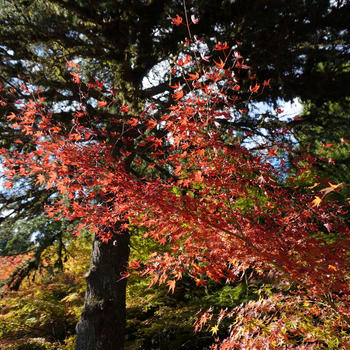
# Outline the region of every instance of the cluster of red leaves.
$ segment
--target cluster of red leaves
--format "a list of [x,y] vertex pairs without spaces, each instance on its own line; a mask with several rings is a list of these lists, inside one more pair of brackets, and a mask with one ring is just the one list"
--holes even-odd
[[0,281],[5,280],[10,277],[13,272],[26,260],[30,258],[31,258],[32,254],[27,253],[25,254],[19,254],[15,256],[6,256],[0,257]]
[[[346,279],[347,245],[350,231],[341,218],[345,211],[338,204],[328,201],[313,203],[315,192],[293,186],[293,178],[282,178],[266,158],[277,156],[281,145],[271,147],[269,152],[254,153],[240,145],[231,130],[222,128],[223,119],[228,124],[232,118],[232,109],[242,110],[242,98],[249,98],[270,82],[259,83],[255,76],[251,76],[250,92],[243,94],[239,84],[240,71],[250,69],[237,51],[227,53],[229,45],[218,43],[216,49],[221,57],[204,68],[200,65],[210,57],[201,55],[201,61],[188,55],[177,63],[178,69],[190,64],[199,69],[187,75],[184,88],[180,82],[174,85],[174,103],[166,114],[154,113],[157,106],[149,105],[140,115],[132,115],[128,107],[114,100],[115,91],[97,103],[100,108],[108,108],[108,104],[119,103],[119,110],[114,119],[117,131],[107,131],[97,117],[89,116],[83,106],[73,114],[71,127],[57,122],[54,114],[46,110],[41,99],[18,103],[19,112],[8,117],[13,122],[12,127],[31,139],[31,151],[1,149],[6,175],[10,180],[17,176],[36,178],[36,183],[48,189],[54,187],[63,196],[46,210],[54,220],[62,216],[70,220],[80,220],[75,233],[87,227],[106,241],[113,238],[115,225],[120,221],[124,222],[123,229],[127,229],[129,224],[145,226],[146,235],[169,247],[168,252],[161,254],[155,252],[145,272],[153,275],[152,283],[167,283],[172,292],[184,271],[189,272],[199,285],[205,284],[207,278],[218,281],[235,279],[245,267],[260,263],[263,269],[273,265],[288,280],[298,284],[307,290],[310,297],[323,299],[327,295],[342,297],[349,296]],[[148,172],[159,176],[140,177],[129,171],[130,160],[136,164],[143,164]],[[309,170],[312,161],[306,157],[296,163],[296,177]],[[133,144],[132,150],[122,149],[117,156],[115,150],[116,143]],[[82,82],[79,73],[72,72],[73,81],[81,87]],[[324,227],[337,238],[332,241],[327,240]],[[87,85],[102,91],[103,83]],[[130,131],[136,132],[137,137],[128,137]],[[142,157],[146,149],[149,155],[146,160]],[[182,24],[177,17],[173,23]],[[113,144],[110,139],[118,140]]]

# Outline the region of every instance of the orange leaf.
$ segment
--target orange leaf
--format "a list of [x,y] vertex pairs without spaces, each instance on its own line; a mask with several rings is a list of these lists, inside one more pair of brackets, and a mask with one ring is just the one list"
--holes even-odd
[[183,97],[184,95],[183,90],[180,90],[176,92],[172,95],[175,101],[177,101]]
[[127,121],[127,125],[128,124],[132,126],[136,126],[138,123],[138,119],[137,118],[133,118],[129,121]]
[[202,279],[197,278],[195,281],[196,281],[196,285],[199,286],[199,285],[203,286],[206,285],[206,281]]
[[274,156],[278,154],[278,150],[276,148],[273,148],[269,149],[268,153],[268,157]]
[[329,271],[333,271],[336,272],[338,270],[336,266],[332,265],[328,265],[328,269]]
[[179,82],[175,85],[171,85],[170,87],[174,89],[177,89],[181,87],[181,84]]
[[197,171],[194,176],[194,178],[195,182],[199,183],[203,183],[204,179],[201,172],[199,171]]
[[174,291],[176,285],[176,281],[174,280],[169,280],[167,283],[167,284],[169,288],[168,290],[172,292],[173,295]]
[[220,62],[219,63],[214,60],[215,65],[216,63],[217,68],[222,69],[224,68],[225,64],[220,57]]
[[74,115],[75,117],[80,118],[84,116],[84,113],[82,112],[76,112]]
[[6,181],[5,180],[4,185],[7,189],[11,189],[13,187],[13,183],[9,181]]
[[37,176],[37,182],[35,182],[40,184],[41,185],[44,181],[45,183],[45,179],[44,175],[40,174]]
[[177,65],[181,67],[182,65],[183,67],[184,63],[183,59],[179,59],[177,63]]
[[259,90],[260,86],[260,84],[255,84],[255,86],[250,86],[250,91],[253,93],[257,92]]
[[240,89],[240,87],[237,83],[233,88],[234,91],[239,91]]
[[129,264],[129,268],[132,269],[136,269],[140,268],[140,262],[139,260],[137,261],[131,261]]
[[184,63],[185,65],[190,62],[191,62],[192,58],[190,55],[186,55]]
[[130,111],[129,110],[128,106],[124,105],[122,105],[120,109],[121,111],[126,113]]
[[77,84],[81,83],[80,82],[80,75],[77,73],[73,72],[69,73],[73,76],[73,82]]
[[74,61],[68,61],[66,58],[67,67],[70,68],[74,68],[78,66],[76,65],[78,64],[74,63]]
[[171,18],[174,25],[178,25],[177,26],[181,24],[183,20],[182,17],[180,17],[177,13],[176,18]]
[[12,121],[12,120],[16,118],[16,114],[15,114],[12,112],[11,114],[7,116],[8,120]]
[[156,125],[157,127],[157,122],[155,120],[151,119],[150,118],[147,122],[147,129],[150,129],[155,127]]
[[107,101],[98,101],[97,103],[99,107],[103,107],[107,105]]
[[322,147],[327,148],[328,148],[332,146],[334,145],[331,143],[327,143]]
[[217,51],[224,50],[228,49],[229,48],[227,42],[223,43],[223,44],[220,42],[219,41],[216,45],[216,49]]
[[195,80],[199,79],[199,75],[197,71],[195,74],[193,74],[189,73],[189,78],[186,80]]

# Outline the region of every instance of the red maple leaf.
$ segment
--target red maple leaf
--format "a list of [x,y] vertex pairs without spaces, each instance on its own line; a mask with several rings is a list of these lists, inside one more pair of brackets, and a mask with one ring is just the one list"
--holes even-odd
[[104,107],[108,104],[107,101],[98,101],[97,103],[99,107]]
[[218,51],[225,50],[229,48],[227,42],[222,43],[220,42],[219,41],[216,45],[216,50]]
[[129,121],[127,121],[127,124],[131,125],[129,126],[134,126],[138,125],[139,121],[137,118],[133,118]]
[[128,106],[124,105],[122,105],[120,109],[122,112],[127,113],[129,112],[129,110]]
[[167,284],[169,288],[168,290],[172,293],[174,293],[174,290],[176,285],[176,281],[174,280],[169,280],[167,283]]
[[195,74],[193,74],[189,73],[189,78],[186,79],[188,80],[197,80],[199,79],[199,75],[197,71]]
[[257,84],[257,82],[254,86],[250,86],[250,90],[252,93],[256,93],[259,89],[260,88],[260,84]]
[[80,74],[74,72],[70,72],[70,73],[73,77],[73,81],[74,83],[79,84],[80,82],[81,77]]
[[175,18],[171,18],[172,21],[174,25],[178,26],[179,25],[183,22],[182,16],[181,18],[178,14],[177,14]]
[[178,90],[180,91],[177,91],[172,95],[175,101],[177,101],[183,97],[184,95],[183,90]]
[[218,62],[214,61],[215,64],[218,69],[223,69],[225,65],[225,61],[224,63],[220,57],[220,61]]

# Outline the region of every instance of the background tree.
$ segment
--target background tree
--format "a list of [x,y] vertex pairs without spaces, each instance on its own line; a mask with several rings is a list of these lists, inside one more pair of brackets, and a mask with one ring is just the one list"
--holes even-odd
[[[319,175],[329,179],[336,183],[344,183],[349,184],[349,136],[349,132],[343,127],[349,123],[349,116],[347,112],[349,98],[345,98],[337,101],[326,101],[319,105],[309,102],[304,104],[304,109],[302,117],[308,122],[297,125],[294,129],[294,134],[299,144],[303,147],[307,148],[314,154],[318,154],[328,160],[332,167],[327,166],[327,163],[319,164]],[[344,196],[348,191],[348,187],[344,187]]]

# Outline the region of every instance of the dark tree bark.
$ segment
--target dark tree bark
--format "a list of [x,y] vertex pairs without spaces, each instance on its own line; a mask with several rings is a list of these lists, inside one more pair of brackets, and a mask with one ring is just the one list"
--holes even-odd
[[77,335],[76,350],[120,350],[124,349],[125,328],[126,320],[126,289],[127,279],[122,277],[127,268],[129,255],[129,234],[123,231],[107,243],[102,242],[100,238],[95,235],[91,256],[91,262],[90,269],[86,277],[87,283],[84,306],[82,314],[76,328]]

